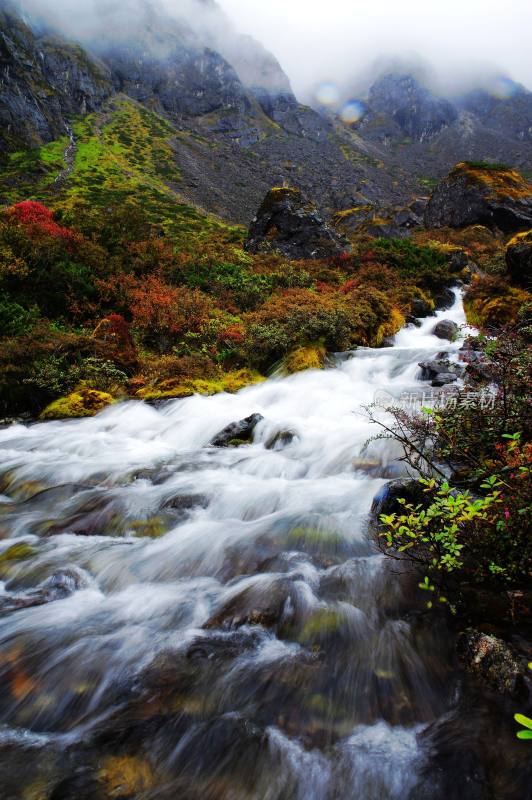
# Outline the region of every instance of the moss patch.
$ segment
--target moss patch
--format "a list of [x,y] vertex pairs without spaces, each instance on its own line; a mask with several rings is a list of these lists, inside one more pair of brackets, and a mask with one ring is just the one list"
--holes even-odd
[[82,388],[64,397],[58,399],[45,408],[41,414],[39,419],[46,420],[88,417],[96,415],[100,411],[116,401],[110,394],[92,389],[88,388]]
[[224,374],[218,378],[205,379],[197,378],[172,378],[157,382],[153,385],[141,388],[136,393],[137,399],[152,401],[162,399],[175,399],[188,397],[198,394],[208,396],[222,392],[235,393],[247,386],[262,382],[265,378],[253,370],[243,369]]
[[318,344],[316,345],[300,346],[289,353],[284,360],[283,364],[287,372],[294,373],[312,369],[322,369],[326,358],[326,348],[322,345]]

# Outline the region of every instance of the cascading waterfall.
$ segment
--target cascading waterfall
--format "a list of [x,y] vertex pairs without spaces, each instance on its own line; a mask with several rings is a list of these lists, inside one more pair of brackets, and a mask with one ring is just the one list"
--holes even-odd
[[[445,350],[455,359],[461,342],[445,343],[429,333],[439,318],[465,323],[459,291],[453,308],[399,332],[393,348],[360,350],[338,360],[334,368],[272,379],[234,395],[196,396],[156,408],[136,402],[120,404],[91,419],[9,427],[0,432],[4,494],[0,499],[0,563],[5,584],[0,584],[0,744],[11,755],[0,758],[7,788],[25,783],[60,787],[52,797],[230,798],[403,800],[415,794],[425,755],[421,741],[425,727],[446,712],[450,698],[445,636],[436,625],[420,622],[408,576],[397,575],[366,532],[373,498],[390,478],[400,474],[392,442],[368,440],[377,433],[362,409],[376,398],[420,390],[418,362]],[[227,424],[257,412],[263,415],[250,446],[211,448],[208,443]],[[113,758],[131,771],[129,790],[113,794]]]

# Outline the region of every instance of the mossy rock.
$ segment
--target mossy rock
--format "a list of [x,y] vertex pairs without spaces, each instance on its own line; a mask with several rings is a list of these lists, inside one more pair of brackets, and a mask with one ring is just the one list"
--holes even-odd
[[26,543],[17,543],[10,547],[0,555],[0,566],[8,565],[12,562],[16,562],[26,560],[32,557],[36,554],[36,549]]
[[127,798],[140,795],[154,788],[156,781],[152,768],[146,760],[140,758],[128,756],[112,756],[105,759],[98,774],[98,781],[104,785],[108,798]]
[[520,286],[529,288],[532,287],[532,230],[528,230],[513,237],[508,243],[505,255],[506,268],[509,277],[512,282]]
[[309,345],[298,347],[291,351],[284,359],[284,367],[288,373],[295,373],[313,369],[322,369],[326,358],[326,348],[322,345]]
[[266,379],[255,370],[244,369],[226,373],[217,378],[207,379],[181,377],[177,378],[170,378],[142,388],[137,391],[135,395],[139,400],[152,401],[166,399],[178,399],[190,397],[196,394],[208,396],[222,392],[235,393],[248,386],[262,382]]
[[339,532],[325,530],[309,527],[300,526],[295,528],[290,531],[287,537],[287,546],[307,553],[336,554],[346,549],[346,541]]
[[81,389],[55,401],[45,408],[40,417],[41,420],[52,420],[57,419],[91,417],[95,415],[102,410],[115,402],[115,400],[110,394],[92,389],[88,388],[81,388]]
[[301,644],[306,645],[321,643],[339,634],[343,621],[342,615],[336,610],[325,608],[320,608],[313,613],[304,626],[297,638]]
[[130,523],[130,527],[133,535],[138,538],[149,538],[156,539],[164,536],[168,529],[168,525],[162,517],[157,516],[142,520],[135,520]]

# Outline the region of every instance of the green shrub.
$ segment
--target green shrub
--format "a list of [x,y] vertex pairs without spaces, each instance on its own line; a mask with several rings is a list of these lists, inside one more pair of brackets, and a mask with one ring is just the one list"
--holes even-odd
[[18,303],[11,300],[7,296],[0,299],[0,338],[7,337],[17,336],[26,332],[36,323],[39,317],[39,312],[37,308],[33,306],[29,310],[23,307]]

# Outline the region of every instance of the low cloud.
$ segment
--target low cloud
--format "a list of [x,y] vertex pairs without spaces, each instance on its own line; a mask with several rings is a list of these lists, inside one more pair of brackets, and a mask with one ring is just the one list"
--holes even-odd
[[[352,0],[184,0],[26,0],[18,0],[28,12],[70,36],[86,42],[125,37],[129,31],[160,15],[181,20],[206,42],[216,46],[235,63],[237,50],[242,64],[247,60],[250,76],[254,68],[243,45],[235,45],[235,32],[252,35],[277,57],[287,74],[298,97],[311,103],[324,92],[344,100],[362,95],[373,78],[391,69],[413,72],[441,93],[450,94],[484,84],[492,85],[495,75],[503,73],[532,89],[532,61],[530,57],[529,40],[532,27],[532,4],[526,0],[509,0],[504,4],[490,0],[447,0],[441,3],[422,0],[378,0],[372,3]],[[275,68],[266,67],[274,75]]]
[[530,56],[530,32],[532,28],[532,4],[527,0],[508,0],[504,3],[492,0],[402,0],[378,0],[371,2],[356,0],[249,0],[218,0],[239,30],[252,34],[273,51],[287,72],[298,95],[308,99],[316,87],[333,82],[342,92],[363,89],[369,78],[392,63],[423,68],[436,88],[449,93],[476,84],[501,71],[532,89],[532,60]]

